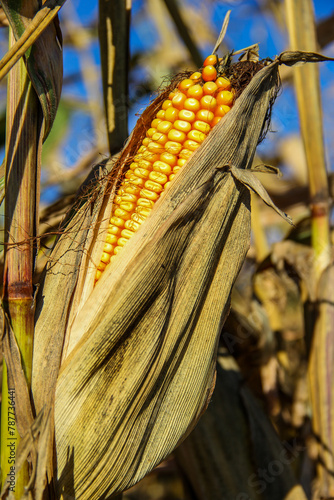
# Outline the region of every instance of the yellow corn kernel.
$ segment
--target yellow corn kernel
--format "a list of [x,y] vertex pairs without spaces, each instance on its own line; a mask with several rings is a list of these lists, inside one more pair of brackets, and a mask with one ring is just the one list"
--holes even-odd
[[184,102],[184,109],[189,110],[195,113],[201,108],[200,103],[197,99],[191,98],[187,98]]
[[[188,149],[183,148],[179,155],[179,157],[186,160],[190,158],[190,157],[193,153],[194,152]],[[174,173],[174,168],[173,171]]]
[[201,73],[199,72],[194,72],[189,78],[193,80],[200,80],[201,78]]
[[165,144],[165,148],[166,152],[167,152],[174,155],[178,155],[182,148],[182,144],[179,143],[174,141],[169,141]]
[[124,229],[123,231],[122,229],[121,236],[128,239],[132,237],[134,233],[134,232],[128,229]]
[[223,90],[225,91],[220,91],[217,95],[217,101],[218,105],[228,105],[228,106],[232,105],[234,98],[234,94],[231,92],[227,90]]
[[164,145],[167,141],[168,140],[167,135],[160,132],[156,132],[152,137],[152,140],[160,144]]
[[121,198],[121,202],[136,202],[137,198],[137,196],[133,194],[128,193],[124,193],[120,198]]
[[150,170],[152,167],[152,162],[142,159],[141,158],[138,162],[138,168]]
[[195,113],[189,110],[185,109],[179,111],[178,117],[180,120],[184,120],[189,122],[192,123],[195,119]]
[[166,134],[169,132],[172,127],[172,123],[169,121],[165,121],[167,120],[160,122],[157,127],[157,131],[161,133]]
[[168,107],[172,106],[172,101],[168,99],[164,101],[162,105],[162,110],[166,110]]
[[106,239],[106,243],[111,244],[109,245],[114,245],[117,241],[117,236],[113,234],[107,234]]
[[200,101],[200,103],[201,107],[205,109],[214,110],[217,105],[217,100],[213,97],[210,95],[205,95]]
[[201,109],[203,110],[199,110],[196,114],[196,120],[198,120],[206,122],[210,124],[214,118],[214,113],[211,111],[207,109]]
[[147,147],[150,152],[155,153],[163,153],[164,151],[164,146],[156,142],[152,141],[151,142]]
[[[159,156],[158,154],[151,153],[146,147],[146,151],[140,154],[137,154],[136,156],[136,160],[139,162],[143,160],[147,161],[151,163],[157,160]],[[149,139],[150,141],[151,143],[151,139]]]
[[195,141],[199,143],[203,142],[207,135],[197,130],[191,130],[187,135],[188,139],[191,140]]
[[184,159],[180,158],[177,163],[178,166],[182,167],[187,161],[188,160]]
[[230,81],[227,79],[223,77],[219,77],[215,82],[217,86],[218,86],[220,90],[230,90],[231,86]]
[[174,128],[185,133],[189,132],[191,129],[191,125],[188,121],[182,120],[176,120],[173,125]]
[[119,218],[123,219],[123,223],[124,225],[124,221],[130,218],[131,216],[128,211],[124,211],[126,210],[120,208],[116,208],[114,212],[114,215]]
[[148,178],[148,177],[150,170],[138,167],[134,170],[134,174],[138,177],[144,179]]
[[157,118],[163,120],[165,119],[165,110],[162,109],[158,111],[156,115]]
[[137,204],[137,206],[139,206],[151,209],[154,205],[154,203],[153,201],[146,198],[139,198]]
[[171,172],[172,168],[171,165],[165,162],[161,161],[156,161],[153,165],[153,171],[158,172],[160,172],[167,175]]
[[122,197],[123,196],[117,195],[113,198],[115,199],[113,200],[115,204],[119,205],[120,201],[121,203]]
[[[128,241],[128,238],[122,237],[118,239],[118,243],[117,241],[119,247],[123,247]],[[116,251],[117,246],[115,249]]]
[[158,183],[162,185],[166,183],[168,181],[168,177],[164,174],[160,172],[159,172],[154,171],[149,174],[149,179]]
[[159,193],[163,190],[163,186],[155,181],[149,180],[145,182],[145,187],[150,190],[155,191],[153,192]]
[[103,252],[101,257],[101,261],[106,264],[108,264],[110,260],[110,254],[106,252]]
[[131,218],[132,220],[133,221],[139,224],[139,225],[143,223],[145,219],[146,218],[139,214],[140,213],[135,212],[134,215],[133,213]]
[[[152,137],[157,131],[157,129],[155,128],[149,128],[146,133],[146,136],[150,138],[152,138]],[[139,153],[141,152],[139,151],[138,151]]]
[[[204,95],[211,95],[215,93],[218,89],[218,87],[216,83],[214,82],[206,82],[203,86],[203,91]],[[152,127],[153,125],[154,127],[153,123],[152,121]]]
[[141,206],[139,206],[136,208],[136,212],[140,215],[145,218],[150,214],[151,210],[151,209]]
[[151,127],[156,128],[157,128],[159,124],[160,124],[162,120],[157,118],[153,120],[151,124]]
[[[107,237],[111,236],[115,236],[119,234],[120,232],[120,228],[114,225],[109,224]],[[111,241],[110,242],[111,244]]]
[[205,134],[207,134],[210,132],[211,128],[209,124],[203,121],[198,120],[193,123],[192,127],[197,130]]
[[196,85],[192,85],[187,91],[187,97],[190,98],[194,98],[198,100],[202,98],[203,94],[203,89],[201,85],[197,84]]
[[170,107],[166,110],[165,115],[165,120],[170,122],[172,123],[177,119],[179,114],[179,110],[174,107]]
[[218,105],[215,111],[215,116],[221,116],[221,117],[225,116],[226,113],[230,111],[231,108],[229,106],[225,105],[220,105],[219,107]]
[[200,143],[196,141],[187,139],[189,140],[187,140],[185,141],[183,147],[184,145],[184,148],[189,150],[194,151],[200,146]]
[[177,156],[166,151],[160,155],[160,161],[172,166],[176,164],[177,160]]
[[110,255],[113,251],[113,244],[110,244],[106,242],[103,248],[103,252],[110,254],[109,255],[110,257]]
[[168,137],[169,141],[177,142],[181,143],[185,141],[186,135],[185,133],[175,129],[171,129],[168,134]]
[[140,197],[141,197],[145,198],[149,200],[156,201],[159,197],[159,193],[156,193],[148,189],[145,189],[145,188],[140,191]]
[[124,226],[124,220],[120,217],[116,217],[118,216],[113,215],[110,220],[110,225],[112,225],[116,226],[120,228]]
[[173,97],[172,104],[173,107],[179,110],[183,108],[184,106],[185,101],[187,100],[187,96],[181,92],[179,92]]
[[131,185],[133,185],[141,187],[144,185],[143,181],[144,180],[140,178],[133,174],[133,172],[129,171],[125,174],[125,176]]
[[131,185],[132,184],[127,184],[124,188],[124,192],[126,193],[133,194],[135,195],[139,193],[140,189],[139,187]]
[[127,202],[123,202],[123,200],[121,204],[120,202],[119,208],[124,211],[128,212],[132,212],[135,208],[135,203]]
[[181,81],[178,86],[178,89],[182,91],[185,91],[191,87],[194,86],[194,82],[193,79],[185,79]]
[[132,219],[131,219],[127,221],[126,220],[125,225],[126,229],[130,229],[128,230],[135,232],[139,229],[140,225],[140,224],[136,222]]

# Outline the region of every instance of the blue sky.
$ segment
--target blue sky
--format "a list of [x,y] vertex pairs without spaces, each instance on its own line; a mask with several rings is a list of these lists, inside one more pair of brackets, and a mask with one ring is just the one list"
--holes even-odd
[[[232,10],[226,41],[231,48],[239,49],[259,41],[261,57],[273,57],[287,48],[287,36],[285,30],[277,28],[277,24],[270,14],[255,15],[262,0],[235,0],[228,2],[217,1],[212,3],[210,24],[218,35],[225,14],[228,9]],[[130,49],[132,54],[139,52],[144,53],[141,66],[136,67],[135,81],[149,69],[144,67],[145,63],[145,53],[150,51],[159,38],[159,34],[153,22],[144,15],[137,15],[145,4],[144,0],[133,0],[132,24],[131,28]],[[273,127],[279,136],[299,131],[298,117],[292,88],[285,87],[275,105],[273,117]],[[71,0],[67,6],[66,2],[60,14],[60,22],[63,15],[74,10],[83,26],[91,26],[98,13],[98,2],[89,0]],[[71,150],[81,134],[86,134],[91,125],[88,116],[76,111],[72,116],[69,129],[71,133],[68,138],[67,148]],[[334,63],[320,64],[320,73],[322,90],[324,99],[333,101]],[[65,46],[64,55],[64,77],[80,71],[79,59],[76,51]],[[138,99],[136,93],[136,88],[132,85],[130,98],[134,101],[129,118],[129,132],[137,120],[136,114],[148,104],[149,100],[148,96]],[[72,99],[84,99],[87,91],[80,80],[64,88],[63,96]],[[334,6],[332,2],[327,0],[315,0],[315,6],[316,20],[323,19],[334,11]],[[334,154],[330,146],[333,142],[333,123],[325,116],[325,137],[329,165],[333,164]],[[277,135],[271,133],[261,146],[262,151],[268,151],[275,146]],[[94,60],[99,73],[99,48],[96,41],[90,46],[90,53]],[[66,161],[69,168],[75,161],[75,155],[67,154]],[[200,7],[206,0],[192,0],[191,5]],[[213,47],[201,47],[203,58]],[[43,194],[46,198],[56,196],[56,192],[50,191]],[[102,87],[101,90],[101,106],[102,104]],[[332,46],[332,57],[334,51]]]

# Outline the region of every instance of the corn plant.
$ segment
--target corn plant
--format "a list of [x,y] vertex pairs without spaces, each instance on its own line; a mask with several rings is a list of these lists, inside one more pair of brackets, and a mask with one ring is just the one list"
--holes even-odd
[[[276,205],[255,173],[278,173],[275,167],[254,164],[256,148],[268,130],[271,110],[279,90],[279,67],[330,60],[311,47],[294,46],[272,60],[259,58],[257,44],[237,52],[218,54],[227,28],[228,14],[216,45],[198,70],[177,74],[147,107],[123,148],[127,125],[124,107],[115,108],[116,99],[126,92],[127,57],[130,3],[122,0],[110,4],[100,1],[100,38],[105,109],[110,157],[92,170],[62,222],[36,291],[33,287],[34,262],[37,255],[40,149],[52,126],[60,96],[61,82],[61,34],[55,16],[63,2],[46,2],[40,10],[37,2],[1,2],[11,29],[10,48],[2,67],[9,72],[5,186],[6,226],[3,307],[4,328],[3,343],[4,357],[1,438],[2,498],[62,498],[93,499],[119,497],[173,453],[197,498],[241,498],[300,499],[307,498],[291,469],[293,450],[287,451],[249,389],[243,386],[240,362],[230,355],[223,326],[231,307],[231,297],[250,245],[251,213],[251,192],[291,225],[292,219]],[[314,276],[322,294],[311,290],[313,300],[331,293],[328,215],[314,222]],[[231,329],[242,326],[254,332],[272,328],[272,312],[262,296],[263,307],[249,305],[249,318],[237,311],[237,295],[230,319]],[[324,355],[323,324],[328,325],[329,308],[322,302],[315,328],[321,349],[312,351],[310,366],[318,367]],[[323,463],[331,465],[330,430],[321,426],[328,415],[314,409],[314,425],[324,447]],[[332,494],[331,477],[319,466],[319,498]],[[287,2],[291,34],[295,32],[295,4]],[[176,2],[166,2],[174,17],[180,18]],[[317,181],[326,189],[326,174],[323,168]],[[115,75],[116,61],[120,61],[121,75],[117,85]],[[312,398],[327,401],[323,392],[319,396],[311,385]],[[317,231],[325,248],[319,249]],[[257,470],[266,472],[259,482]],[[238,456],[242,464],[235,470]],[[230,432],[236,437],[231,445]]]

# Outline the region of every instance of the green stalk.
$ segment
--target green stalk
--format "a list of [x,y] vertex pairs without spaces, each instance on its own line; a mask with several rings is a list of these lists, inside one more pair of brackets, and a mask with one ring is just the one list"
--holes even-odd
[[[21,355],[22,364],[29,391],[31,383],[34,322],[34,307],[32,277],[33,273],[34,241],[36,230],[36,181],[38,146],[38,133],[40,126],[38,118],[38,99],[28,76],[22,58],[12,70],[8,79],[6,146],[6,186],[5,209],[5,265],[3,306],[15,336]],[[13,482],[11,490],[16,498],[20,499],[29,480],[28,462],[26,462],[19,473],[15,470],[15,459],[19,438],[16,419],[9,419],[10,406],[8,402],[8,395],[15,397],[14,387],[8,387],[7,371],[5,367],[2,392],[3,401],[1,419],[1,455],[2,485],[9,471],[13,473]],[[15,404],[16,411],[22,402],[16,399]],[[11,33],[10,46],[15,42]],[[12,441],[12,449],[6,445]]]
[[[333,375],[332,371],[334,342],[332,315],[327,312],[331,299],[324,300],[325,294],[324,285],[327,272],[323,273],[330,263],[331,247],[330,243],[329,200],[328,182],[325,161],[321,107],[321,103],[318,66],[312,63],[295,69],[295,82],[302,134],[306,155],[309,179],[312,245],[314,252],[313,272],[314,280],[313,300],[317,301],[309,306],[313,316],[312,321],[304,323],[306,330],[313,330],[312,343],[309,347],[309,357],[308,374],[310,399],[312,410],[312,424],[318,448],[316,498],[332,498],[334,494],[334,478],[332,473],[334,462],[332,455],[334,434],[332,429],[334,418],[334,408],[332,388],[333,384]],[[286,0],[288,26],[291,49],[296,49],[317,52],[317,43],[312,0]]]
[[[294,75],[301,130],[306,155],[309,180],[310,204],[312,223],[312,245],[315,253],[314,270],[318,281],[322,272],[328,265],[330,261],[329,206],[328,202],[329,198],[327,173],[325,164],[320,89],[318,64],[308,64],[294,69]],[[290,39],[290,49],[295,50],[301,50],[317,52],[317,44],[312,0],[286,0],[287,16],[287,21]]]

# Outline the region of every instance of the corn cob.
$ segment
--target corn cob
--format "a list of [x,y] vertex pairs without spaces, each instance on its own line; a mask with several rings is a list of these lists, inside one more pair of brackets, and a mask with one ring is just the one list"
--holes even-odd
[[205,60],[201,72],[195,72],[188,78],[183,79],[162,104],[161,108],[156,114],[137,152],[113,201],[112,214],[100,263],[97,268],[95,282],[98,281],[106,267],[137,230],[147,217],[163,191],[167,189],[174,177],[207,136],[210,131],[232,107],[234,99],[234,92],[228,79],[218,74],[217,69],[219,61],[216,55],[210,55]]

